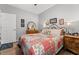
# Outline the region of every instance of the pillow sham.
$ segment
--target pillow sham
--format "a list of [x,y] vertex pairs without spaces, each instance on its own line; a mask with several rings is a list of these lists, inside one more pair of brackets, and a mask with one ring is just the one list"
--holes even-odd
[[41,31],[43,32],[42,33],[46,35],[52,35],[54,37],[60,37],[63,33],[62,29],[45,29]]

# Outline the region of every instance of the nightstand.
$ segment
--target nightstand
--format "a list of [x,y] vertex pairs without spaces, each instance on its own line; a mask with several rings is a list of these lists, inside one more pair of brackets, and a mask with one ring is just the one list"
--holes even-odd
[[79,54],[79,36],[66,35],[64,37],[64,45],[65,49],[67,49],[71,51],[76,54]]

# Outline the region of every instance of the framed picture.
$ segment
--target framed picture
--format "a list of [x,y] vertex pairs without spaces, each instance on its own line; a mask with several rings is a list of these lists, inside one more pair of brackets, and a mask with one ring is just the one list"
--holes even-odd
[[30,29],[36,29],[36,25],[33,21],[29,21],[27,25],[27,28]]
[[21,19],[21,27],[25,27],[25,20],[23,19]]
[[50,20],[50,24],[57,23],[57,18],[53,18],[51,19]]
[[59,19],[59,23],[60,25],[64,25],[64,19],[62,18],[63,19]]

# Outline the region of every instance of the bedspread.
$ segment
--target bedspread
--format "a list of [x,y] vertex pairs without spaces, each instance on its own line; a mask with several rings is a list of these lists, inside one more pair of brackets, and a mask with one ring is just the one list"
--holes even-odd
[[50,35],[51,36],[49,36],[42,34],[32,34],[34,35],[30,34],[32,35],[25,35],[27,34],[23,35],[22,34],[20,42],[23,50],[23,53],[27,55],[44,55],[48,54],[46,55],[55,54],[58,49],[60,48],[63,43],[63,40],[61,39],[63,39],[61,35],[59,38],[55,37],[55,38]]

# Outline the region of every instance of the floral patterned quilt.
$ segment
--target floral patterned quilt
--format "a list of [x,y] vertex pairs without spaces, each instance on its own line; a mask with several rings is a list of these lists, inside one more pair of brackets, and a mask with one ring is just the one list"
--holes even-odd
[[56,51],[60,48],[63,43],[63,36],[58,37],[54,37],[51,35],[45,35],[40,33],[38,34],[34,34],[28,35],[30,34],[26,35],[27,34],[22,35],[20,41],[23,51],[24,54],[29,55],[47,55],[56,54]]

